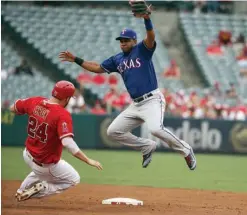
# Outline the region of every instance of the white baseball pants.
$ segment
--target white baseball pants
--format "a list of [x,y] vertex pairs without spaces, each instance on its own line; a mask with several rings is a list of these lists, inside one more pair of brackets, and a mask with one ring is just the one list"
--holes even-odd
[[42,166],[42,167],[33,162],[33,159],[30,153],[25,149],[23,152],[23,156],[26,163],[32,170],[32,172],[25,178],[20,187],[17,191],[22,191],[29,188],[35,184],[35,183],[43,181],[45,185],[46,188],[35,195],[30,198],[37,198],[46,196],[59,193],[79,183],[80,181],[80,177],[78,173],[70,164],[63,160],[61,160],[56,164],[46,164]]
[[131,130],[139,126],[143,123],[146,122],[149,129],[153,135],[159,138],[170,146],[170,147],[184,156],[187,156],[190,152],[190,145],[184,141],[175,136],[174,134],[164,127],[163,122],[165,107],[166,103],[163,95],[159,89],[152,91],[153,96],[148,98],[142,102],[136,103],[133,102],[128,108],[118,115],[108,128],[107,133],[110,138],[120,143],[121,144],[129,146],[142,151],[143,156],[144,155],[156,149],[156,144],[153,140],[137,137],[130,133]]

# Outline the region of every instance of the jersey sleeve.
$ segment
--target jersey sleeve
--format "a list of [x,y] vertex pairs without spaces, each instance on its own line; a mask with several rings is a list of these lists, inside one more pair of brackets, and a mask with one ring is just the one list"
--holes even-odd
[[64,114],[60,116],[58,121],[57,128],[58,137],[61,139],[63,139],[65,137],[69,137],[69,136],[73,137],[74,136],[73,131],[73,127],[72,118],[70,114],[68,113],[66,114]]
[[28,112],[28,108],[29,108],[31,104],[32,98],[28,98],[24,99],[20,99],[16,100],[14,104],[14,108],[16,113],[17,114],[21,115],[29,113]]
[[142,41],[137,44],[137,45],[139,49],[141,54],[147,59],[151,59],[156,48],[156,41],[154,41],[154,45],[152,49],[149,48],[145,45],[144,40]]
[[109,73],[116,72],[118,71],[114,60],[114,56],[111,57],[103,61],[100,66],[101,66],[101,67],[105,72]]

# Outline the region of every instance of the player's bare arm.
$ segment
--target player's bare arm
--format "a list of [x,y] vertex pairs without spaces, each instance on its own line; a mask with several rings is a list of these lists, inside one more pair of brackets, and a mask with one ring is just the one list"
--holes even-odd
[[146,28],[146,38],[144,40],[145,45],[150,49],[152,49],[154,45],[155,39],[155,34],[153,29],[151,20],[149,15],[147,15],[144,17],[144,21]]
[[67,51],[64,51],[59,54],[59,58],[60,58],[62,62],[74,62],[78,64],[78,65],[91,72],[96,73],[102,73],[106,72],[99,66],[101,65],[96,62],[90,61],[86,61],[73,55],[71,52]]
[[16,113],[14,106],[14,104],[12,104],[9,109],[11,112]]
[[99,162],[87,157],[86,154],[81,151],[78,146],[75,142],[72,137],[66,137],[62,139],[62,143],[64,147],[66,147],[69,152],[75,157],[80,160],[88,164],[89,165],[96,167],[98,170],[102,170],[103,169],[101,164]]
[[87,157],[85,154],[85,152],[84,154],[81,150],[79,151],[75,154],[74,155],[75,157],[83,161],[89,165],[92,166],[96,167],[98,170],[102,170],[103,168],[101,164],[99,162]]

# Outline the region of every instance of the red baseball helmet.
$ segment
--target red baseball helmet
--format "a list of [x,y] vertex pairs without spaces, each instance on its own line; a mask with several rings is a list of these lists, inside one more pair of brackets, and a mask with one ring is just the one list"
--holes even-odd
[[60,100],[65,99],[69,97],[73,97],[75,90],[75,89],[74,85],[70,82],[62,80],[62,81],[57,82],[54,87],[52,91],[52,96]]

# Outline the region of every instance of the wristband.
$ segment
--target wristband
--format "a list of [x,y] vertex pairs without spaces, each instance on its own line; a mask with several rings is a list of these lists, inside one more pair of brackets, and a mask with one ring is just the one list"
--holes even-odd
[[82,65],[84,61],[84,60],[78,57],[75,57],[75,58],[74,62],[80,66],[82,66]]
[[144,19],[144,23],[147,31],[152,30],[153,29],[153,25],[152,24],[151,19]]

